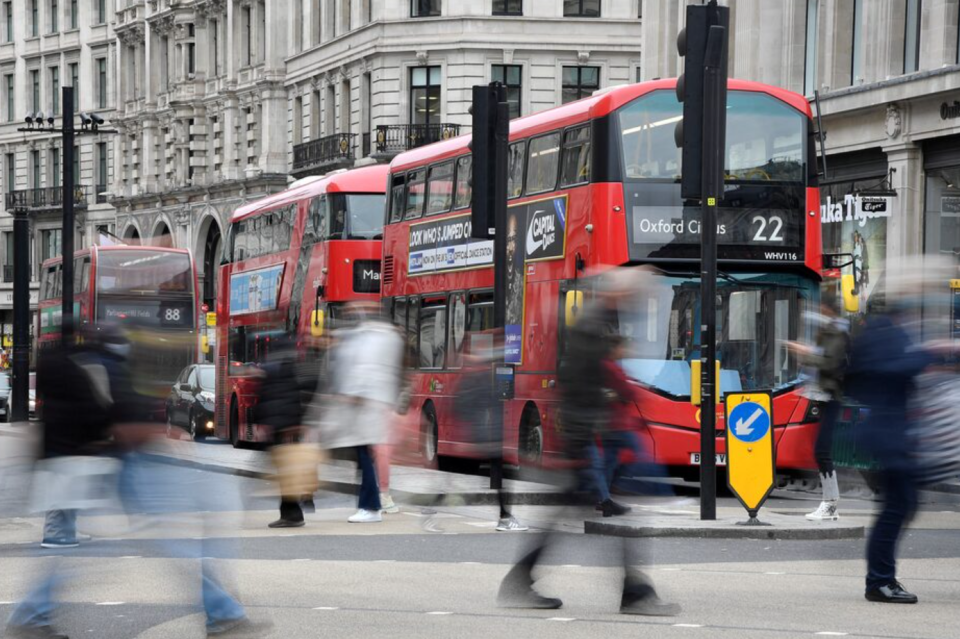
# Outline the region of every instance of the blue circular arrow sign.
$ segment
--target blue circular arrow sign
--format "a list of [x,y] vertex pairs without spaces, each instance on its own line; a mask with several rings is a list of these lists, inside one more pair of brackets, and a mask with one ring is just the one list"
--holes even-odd
[[745,402],[738,405],[731,410],[727,421],[727,429],[737,439],[746,443],[756,442],[764,437],[770,429],[771,422],[769,414],[765,408],[759,404],[752,402]]

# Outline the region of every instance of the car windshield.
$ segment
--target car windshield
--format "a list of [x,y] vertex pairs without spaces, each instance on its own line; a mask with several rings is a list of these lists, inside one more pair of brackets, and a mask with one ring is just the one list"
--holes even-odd
[[199,384],[202,389],[212,391],[215,389],[215,367],[211,366],[203,366],[198,368],[199,374]]
[[[726,275],[717,281],[717,351],[721,366],[720,393],[749,391],[764,389],[782,390],[800,382],[800,367],[795,356],[788,351],[786,343],[793,340],[809,340],[812,330],[805,311],[812,309],[816,289],[813,281],[791,274],[760,273]],[[660,277],[654,290],[637,299],[622,302],[619,311],[619,331],[628,338],[628,353],[621,363],[628,375],[640,382],[668,395],[682,398],[690,396],[690,360],[700,359],[700,279],[692,276]]]

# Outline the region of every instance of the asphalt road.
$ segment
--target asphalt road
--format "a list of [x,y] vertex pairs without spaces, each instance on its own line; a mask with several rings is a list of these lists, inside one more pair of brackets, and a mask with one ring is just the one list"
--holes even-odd
[[[29,477],[14,444],[0,437],[0,615],[6,616],[41,572],[57,564],[65,574],[55,623],[72,636],[111,639],[204,637],[199,585],[199,558],[205,556],[239,594],[251,617],[275,624],[263,637],[487,637],[505,634],[534,638],[581,637],[945,637],[955,635],[960,582],[960,511],[954,495],[928,495],[921,515],[903,541],[900,568],[903,582],[921,596],[921,605],[897,607],[863,601],[863,541],[777,541],[660,539],[639,541],[644,567],[664,598],[682,604],[684,612],[676,618],[643,618],[618,615],[621,541],[572,533],[560,535],[538,574],[541,591],[564,599],[565,607],[554,611],[505,610],[495,606],[496,588],[515,558],[543,532],[498,533],[493,530],[494,508],[442,506],[436,518],[442,532],[425,533],[420,509],[406,506],[380,524],[352,525],[345,522],[353,507],[353,497],[322,492],[305,528],[278,531],[265,528],[276,513],[276,501],[268,482],[191,469],[172,468],[159,475],[175,492],[178,507],[157,515],[98,513],[82,517],[80,527],[95,537],[76,550],[44,551],[38,547],[40,520],[28,512]],[[816,505],[811,495],[773,499],[766,507],[797,514]],[[516,515],[537,528],[554,519],[546,507],[516,507]],[[848,499],[842,505],[847,516],[869,518],[873,502]],[[568,510],[558,514],[567,531],[585,514]]]

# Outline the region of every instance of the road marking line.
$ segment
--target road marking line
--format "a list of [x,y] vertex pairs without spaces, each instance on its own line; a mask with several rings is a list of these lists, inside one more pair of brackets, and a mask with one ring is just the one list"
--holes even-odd
[[666,567],[664,568],[660,568],[660,570],[665,571],[672,571],[670,572],[680,571],[683,569],[679,568],[674,568]]
[[769,571],[764,573],[764,574],[769,575],[785,575],[786,573],[784,572]]
[[555,617],[551,617],[553,618],[549,618],[545,619],[548,621],[565,622],[575,621],[576,619],[577,618]]
[[328,607],[320,606],[322,607],[317,607],[313,608],[313,610],[334,611],[340,609],[337,607]]
[[562,565],[559,567],[564,568],[580,568],[581,566],[582,565],[574,564],[565,564],[567,565]]
[[374,563],[394,563],[397,561],[393,559],[381,559],[379,560],[374,560]]
[[425,613],[428,615],[443,616],[449,615],[453,615],[454,613],[453,612],[445,611],[433,611]]
[[12,605],[16,604],[16,602],[10,601],[0,601],[0,605]]
[[673,627],[688,628],[700,628],[705,627],[701,624],[691,624],[680,623],[676,624],[673,624]]
[[100,606],[113,606],[124,605],[125,602],[119,601],[109,601],[107,602],[100,602],[95,604],[95,605]]
[[135,559],[142,558],[142,556],[130,555],[132,556],[122,556],[118,558],[120,559]]
[[297,562],[308,562],[313,560],[310,558],[295,558],[297,559],[293,559],[290,561]]
[[849,634],[845,632],[825,631],[815,633],[816,635],[825,636],[846,636]]

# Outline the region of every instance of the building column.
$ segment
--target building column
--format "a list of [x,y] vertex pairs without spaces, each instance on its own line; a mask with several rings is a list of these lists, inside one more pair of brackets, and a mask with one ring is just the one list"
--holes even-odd
[[143,121],[143,135],[141,152],[140,173],[144,192],[151,193],[159,192],[158,177],[155,172],[158,165],[157,158],[158,151],[164,146],[157,143],[158,127],[158,120],[149,114]]
[[893,199],[891,215],[888,221],[887,234],[887,272],[898,269],[905,258],[921,254],[923,247],[923,189],[922,156],[920,147],[912,143],[898,143],[882,149],[887,155],[890,186],[897,193],[897,197]]
[[238,165],[238,146],[239,138],[237,129],[239,114],[239,101],[235,95],[228,95],[225,100],[222,115],[223,155],[222,168],[223,180],[236,180],[242,177],[244,167]]

